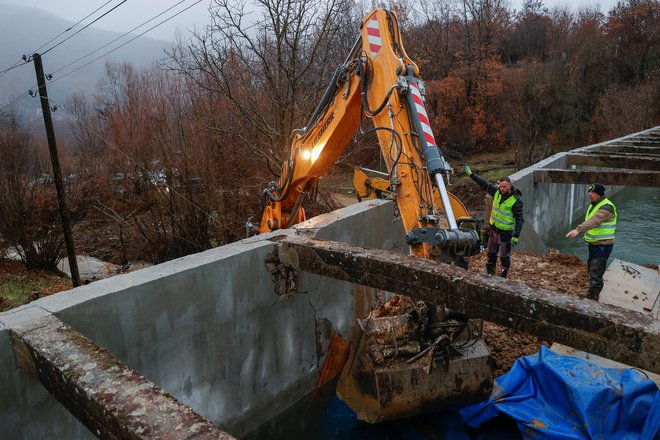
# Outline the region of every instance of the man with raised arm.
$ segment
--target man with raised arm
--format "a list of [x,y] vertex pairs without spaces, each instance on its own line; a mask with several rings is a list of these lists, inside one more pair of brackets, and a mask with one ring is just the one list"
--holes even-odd
[[512,245],[517,245],[524,221],[523,216],[523,202],[521,192],[512,185],[511,180],[507,177],[500,178],[497,185],[489,182],[471,171],[471,167],[466,164],[465,168],[466,174],[483,188],[494,198],[489,220],[490,228],[487,250],[487,260],[486,267],[488,274],[495,275],[498,253],[500,258],[501,268],[500,276],[506,278],[510,267],[510,254]]

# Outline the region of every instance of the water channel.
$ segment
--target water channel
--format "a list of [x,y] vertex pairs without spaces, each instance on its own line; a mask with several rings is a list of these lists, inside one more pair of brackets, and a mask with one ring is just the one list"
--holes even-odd
[[[372,439],[500,439],[513,440],[522,438],[518,429],[509,419],[502,417],[476,431],[463,425],[456,413],[449,411],[371,425],[357,420],[354,413],[335,396],[334,383],[326,385],[315,397],[308,396],[283,413],[257,429],[247,436],[247,440],[266,440],[286,438],[349,439],[367,440]],[[610,197],[617,207],[618,217],[616,240],[612,257],[637,264],[660,264],[660,220],[660,188],[628,188]],[[566,230],[557,230],[547,242],[548,247],[579,256],[583,260],[587,260],[587,246],[582,238],[571,240],[565,238]],[[573,227],[583,221],[583,214],[575,219]]]
[[[610,197],[617,208],[618,217],[615,243],[611,257],[625,261],[642,265],[647,264],[658,265],[660,261],[660,188],[627,188]],[[581,237],[573,240],[565,238],[566,231],[560,230],[552,234],[546,243],[549,248],[557,249],[562,252],[576,255],[586,261],[588,256],[587,245]],[[584,220],[584,213],[575,219],[573,226],[575,226]]]
[[[476,430],[464,426],[455,412],[449,411],[371,425],[357,420],[354,412],[335,396],[334,382],[330,382],[315,395],[308,395],[283,413],[261,426],[244,438],[251,440],[266,440],[288,438],[300,438],[362,440],[436,439],[441,438],[466,440],[470,439],[513,440],[522,438],[518,429],[510,419],[500,417]],[[656,264],[660,263],[660,188],[628,188],[610,197],[617,207],[618,217],[616,240],[612,257],[637,264]],[[571,240],[565,238],[566,230],[557,230],[546,242],[549,248],[555,248],[562,252],[577,255],[583,260],[587,260],[587,246],[582,238]],[[108,264],[89,257],[78,256],[83,278],[91,280],[107,277],[115,268]],[[583,221],[583,215],[577,215],[573,227]],[[67,261],[63,258],[61,270],[68,271]]]
[[355,413],[345,404],[337,398],[335,391],[336,381],[331,381],[314,394],[310,394],[276,417],[243,438],[250,440],[307,439],[332,440],[428,440],[441,439],[464,440],[516,440],[522,437],[514,421],[502,415],[486,423],[477,430],[465,426],[456,412],[451,411],[437,412],[393,421],[371,424],[357,420]]

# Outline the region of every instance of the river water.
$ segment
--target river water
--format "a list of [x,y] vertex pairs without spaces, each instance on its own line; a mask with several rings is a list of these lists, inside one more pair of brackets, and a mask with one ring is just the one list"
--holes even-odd
[[[616,194],[610,198],[616,206],[618,215],[615,243],[611,257],[641,265],[649,263],[655,265],[660,264],[660,188],[627,188]],[[571,240],[565,238],[566,231],[556,231],[546,243],[549,248],[554,248],[564,253],[574,254],[586,261],[588,257],[586,242],[581,237]],[[584,220],[584,214],[576,217],[573,227],[580,223]]]
[[480,429],[473,429],[464,425],[457,413],[449,411],[428,414],[404,419],[373,424],[358,421],[354,412],[345,404],[338,399],[335,393],[335,381],[331,381],[319,390],[318,394],[311,394],[302,399],[284,412],[244,437],[248,440],[312,439],[325,440],[425,440],[441,439],[462,440],[523,440],[514,420],[500,416],[483,425]]

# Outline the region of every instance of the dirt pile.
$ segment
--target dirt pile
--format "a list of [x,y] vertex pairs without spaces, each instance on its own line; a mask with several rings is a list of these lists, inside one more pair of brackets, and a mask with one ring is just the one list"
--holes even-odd
[[[512,264],[508,275],[509,279],[520,280],[533,287],[546,289],[561,292],[568,295],[584,296],[588,288],[587,265],[576,256],[559,253],[553,249],[543,256],[538,256],[516,252],[512,253]],[[538,352],[541,345],[550,346],[552,341],[545,341],[530,335],[493,324],[489,322],[484,322],[484,340],[492,351],[494,364],[493,373],[495,378],[507,372],[513,364],[517,358]],[[479,272],[485,272],[486,254],[482,253],[470,259],[470,269]]]

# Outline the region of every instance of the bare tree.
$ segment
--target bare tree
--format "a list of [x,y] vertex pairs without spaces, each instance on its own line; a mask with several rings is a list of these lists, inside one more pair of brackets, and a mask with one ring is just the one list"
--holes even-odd
[[315,106],[333,71],[348,51],[346,40],[347,33],[357,36],[357,29],[350,15],[352,2],[345,0],[297,0],[282,2],[271,0],[259,0],[248,4],[234,0],[213,0],[210,9],[212,24],[202,33],[196,34],[187,47],[182,44],[171,53],[174,68],[187,74],[201,87],[212,93],[213,98],[226,104],[225,110],[232,113],[233,124],[214,128],[235,137],[246,152],[265,159],[274,171],[278,169],[288,151],[289,137],[293,129],[303,124],[306,117]]
[[630,84],[643,82],[649,73],[657,70],[660,66],[660,9],[660,0],[621,0],[609,13],[607,22],[605,26],[606,34],[610,46],[613,65],[623,82]]
[[601,95],[594,120],[598,139],[609,139],[618,137],[632,132],[644,130],[657,124],[660,120],[660,80],[657,72],[654,77],[641,84],[629,85],[620,84],[611,86]]
[[453,16],[451,0],[434,0],[427,2],[422,2],[420,6],[421,16],[419,24],[410,31],[408,37],[412,44],[409,51],[420,68],[425,78],[429,80],[446,78],[454,66],[455,61],[451,33]]
[[527,59],[547,60],[548,54],[548,46],[550,35],[550,18],[548,9],[544,6],[542,0],[524,0],[522,9],[517,15],[514,27],[506,50],[507,56],[507,61],[515,63]]
[[[430,111],[433,125],[440,139],[456,149],[467,151],[487,146],[502,147],[504,140],[501,119],[498,114],[500,107],[502,65],[499,59],[500,40],[510,21],[510,17],[503,0],[452,0],[448,1],[437,1],[423,9],[427,21],[423,21],[411,32],[417,47],[422,49],[422,61],[428,69],[430,76],[423,72],[427,85],[427,105]],[[414,47],[410,53],[417,53]]]
[[[85,199],[94,209],[88,222],[105,222],[119,239],[119,249],[116,240],[110,252],[124,264],[131,259],[142,258],[158,262],[207,249],[214,245],[230,242],[243,237],[245,221],[256,209],[259,200],[257,188],[261,187],[261,181],[249,177],[254,167],[250,156],[235,148],[236,143],[226,134],[218,136],[206,126],[204,116],[215,115],[214,121],[232,122],[232,115],[221,110],[221,102],[208,99],[208,90],[200,88],[187,76],[157,69],[141,72],[126,64],[108,64],[106,78],[99,93],[89,102],[83,99],[74,101],[74,112],[78,117],[76,130],[81,164],[96,163],[91,154],[103,158],[88,181],[96,189]],[[253,184],[253,194],[247,188]]]
[[60,260],[64,244],[57,208],[54,188],[50,177],[42,177],[42,173],[47,169],[43,157],[27,135],[21,131],[16,121],[11,118],[0,127],[0,199],[0,234],[16,251],[29,268],[42,269],[55,271]]
[[67,106],[71,111],[74,117],[74,122],[71,123],[71,130],[74,136],[74,143],[75,147],[72,151],[79,172],[90,174],[96,173],[106,168],[107,162],[106,147],[103,143],[103,128],[102,119],[99,115],[99,110],[94,108],[92,101],[82,94],[74,94]]

